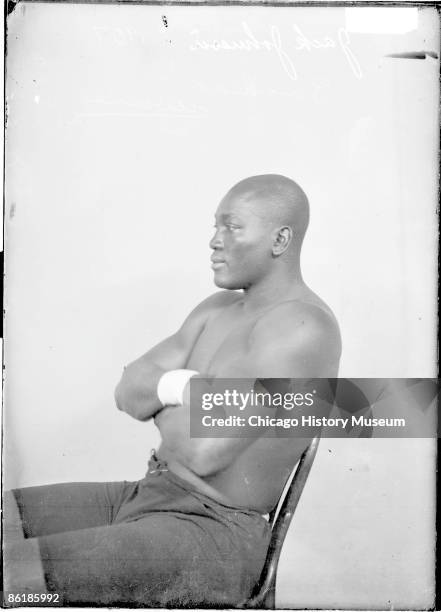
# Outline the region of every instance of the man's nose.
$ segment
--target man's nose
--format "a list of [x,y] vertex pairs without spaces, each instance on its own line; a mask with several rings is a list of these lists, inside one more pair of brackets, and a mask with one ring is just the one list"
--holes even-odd
[[220,231],[218,228],[210,241],[209,246],[212,249],[218,249],[223,247],[223,242]]

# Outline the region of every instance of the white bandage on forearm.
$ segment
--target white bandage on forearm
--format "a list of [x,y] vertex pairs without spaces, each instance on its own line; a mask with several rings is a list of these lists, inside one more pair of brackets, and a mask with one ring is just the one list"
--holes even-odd
[[160,401],[163,406],[172,405],[183,405],[183,396],[186,385],[190,378],[200,373],[199,372],[185,369],[177,369],[165,372],[159,380],[157,387],[157,394]]

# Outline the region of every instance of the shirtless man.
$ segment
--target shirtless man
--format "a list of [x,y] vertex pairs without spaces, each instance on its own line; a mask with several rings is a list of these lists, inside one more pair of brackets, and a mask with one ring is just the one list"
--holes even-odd
[[[300,252],[309,217],[307,197],[296,183],[280,175],[264,175],[245,179],[231,189],[220,203],[215,216],[215,234],[210,243],[215,285],[225,290],[212,295],[195,308],[178,332],[158,345],[126,368],[116,392],[117,406],[135,418],[145,420],[153,417],[163,437],[158,455],[167,461],[170,469],[189,480],[212,496],[265,513],[273,507],[279,497],[288,473],[309,441],[292,439],[278,444],[271,438],[233,440],[229,439],[188,439],[188,407],[162,407],[156,392],[158,381],[165,372],[181,368],[198,371],[201,376],[223,378],[337,378],[341,346],[337,323],[329,308],[303,281],[300,268]],[[245,477],[250,484],[245,490],[242,485]]]
[[[303,282],[300,267],[300,252],[309,217],[307,196],[295,182],[280,175],[263,175],[242,180],[225,195],[216,212],[215,233],[210,243],[215,284],[222,289],[196,306],[179,331],[126,367],[114,394],[118,408],[142,422],[153,418],[163,442],[152,460],[145,480],[135,483],[109,483],[104,493],[111,518],[95,518],[87,523],[43,531],[25,508],[36,507],[40,487],[33,488],[34,498],[16,490],[15,494],[28,540],[38,540],[47,588],[62,593],[67,603],[143,603],[147,605],[236,605],[247,598],[262,568],[270,533],[263,515],[275,507],[290,471],[310,440],[290,438],[278,439],[263,434],[257,438],[191,438],[189,434],[189,389],[191,376],[230,378],[337,378],[341,346],[338,325],[328,306]],[[167,405],[157,385],[175,384],[180,379],[182,401]],[[76,504],[76,517],[81,514],[79,497],[69,487],[70,508]],[[52,508],[57,506],[58,490],[45,491],[46,499],[52,495]],[[82,500],[86,494],[98,500],[98,493],[83,487]]]

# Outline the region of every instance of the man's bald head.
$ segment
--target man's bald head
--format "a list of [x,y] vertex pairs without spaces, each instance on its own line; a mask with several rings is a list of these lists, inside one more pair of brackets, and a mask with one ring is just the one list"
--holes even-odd
[[281,274],[292,280],[294,276],[300,277],[300,252],[309,217],[309,207],[307,197],[301,188],[293,181],[283,176],[270,174],[251,177],[243,180],[234,186],[221,201],[215,215],[216,231],[209,245],[213,249],[212,260],[212,267],[215,272],[215,283],[222,288],[248,290],[252,287],[274,279],[275,284],[282,282]]
[[300,249],[309,221],[309,204],[306,194],[298,184],[285,176],[274,174],[267,174],[250,177],[243,180],[230,189],[225,198],[236,198],[252,206],[256,213],[274,226],[288,226],[292,228],[295,246]]

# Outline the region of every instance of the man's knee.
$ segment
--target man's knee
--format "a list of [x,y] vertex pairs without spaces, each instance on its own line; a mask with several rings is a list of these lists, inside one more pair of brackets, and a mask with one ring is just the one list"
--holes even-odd
[[20,512],[13,491],[7,491],[3,498],[3,510],[4,514],[3,527],[3,567],[5,604],[7,604],[7,595],[13,593],[47,593],[38,541],[37,539],[25,539]]
[[23,540],[25,536],[22,523],[22,520],[18,504],[13,491],[5,491],[3,498],[3,527],[4,539],[10,542],[13,540],[16,541]]

